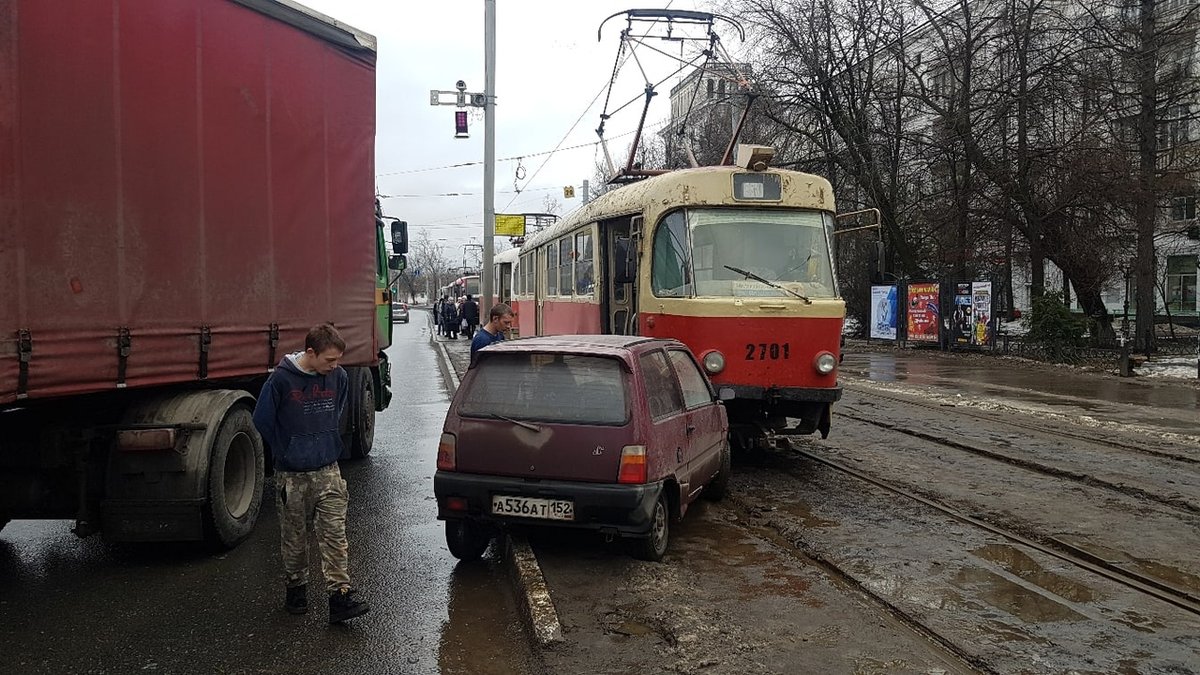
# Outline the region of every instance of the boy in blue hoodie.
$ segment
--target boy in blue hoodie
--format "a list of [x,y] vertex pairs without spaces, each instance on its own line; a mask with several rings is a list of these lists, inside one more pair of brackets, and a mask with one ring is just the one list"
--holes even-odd
[[307,612],[308,537],[305,524],[312,513],[329,599],[330,623],[339,623],[369,612],[369,604],[354,599],[348,571],[348,545],[345,532],[348,492],[336,461],[343,451],[338,422],[348,399],[348,374],[338,365],[346,346],[334,325],[324,324],[310,329],[305,340],[305,350],[284,357],[262,388],[253,416],[256,428],[273,452],[281,533],[281,549],[286,581],[285,609],[294,615]]

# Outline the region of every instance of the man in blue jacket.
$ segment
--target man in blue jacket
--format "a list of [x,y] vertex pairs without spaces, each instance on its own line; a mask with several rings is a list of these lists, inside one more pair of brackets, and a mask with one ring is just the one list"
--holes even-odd
[[348,546],[345,529],[349,493],[336,462],[343,449],[338,425],[348,397],[348,374],[338,365],[346,345],[334,326],[326,324],[313,327],[305,338],[305,350],[285,356],[263,386],[253,416],[255,426],[273,452],[278,509],[281,529],[281,548],[286,584],[285,610],[295,615],[307,612],[308,537],[305,524],[312,513],[329,599],[329,623],[339,623],[369,612],[368,603],[354,599],[348,571]]

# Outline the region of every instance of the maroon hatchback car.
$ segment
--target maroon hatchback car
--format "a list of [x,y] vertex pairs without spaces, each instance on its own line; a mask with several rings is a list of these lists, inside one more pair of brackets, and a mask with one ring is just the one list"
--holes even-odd
[[479,558],[499,526],[514,523],[582,528],[631,539],[636,556],[659,561],[667,550],[670,522],[681,517],[697,496],[722,497],[731,467],[726,410],[688,348],[678,341],[627,336],[600,335],[543,337],[499,343],[477,353],[476,363],[468,370],[448,412],[438,452],[434,489],[451,553],[462,560]]

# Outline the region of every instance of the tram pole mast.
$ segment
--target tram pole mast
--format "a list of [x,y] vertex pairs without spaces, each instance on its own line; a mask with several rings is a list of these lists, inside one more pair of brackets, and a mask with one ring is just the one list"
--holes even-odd
[[484,122],[485,126],[484,139],[484,191],[483,246],[481,277],[481,296],[479,303],[481,321],[489,316],[492,301],[495,210],[494,196],[495,178],[495,114],[496,0],[484,0],[485,10],[485,89]]

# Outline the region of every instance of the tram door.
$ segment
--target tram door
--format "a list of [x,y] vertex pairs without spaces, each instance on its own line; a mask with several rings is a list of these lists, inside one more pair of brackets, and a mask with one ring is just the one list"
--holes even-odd
[[544,335],[544,310],[545,286],[547,275],[547,247],[543,246],[536,251],[536,274],[534,286],[535,329],[538,336]]
[[636,277],[637,264],[635,243],[631,236],[631,225],[635,224],[640,229],[641,216],[616,219],[600,224],[604,245],[604,295],[601,302],[604,315],[603,333],[629,335],[635,333],[635,288],[632,282]]
[[496,286],[499,303],[511,304],[512,300],[512,277],[513,263],[502,263],[496,267],[498,276],[496,280]]

